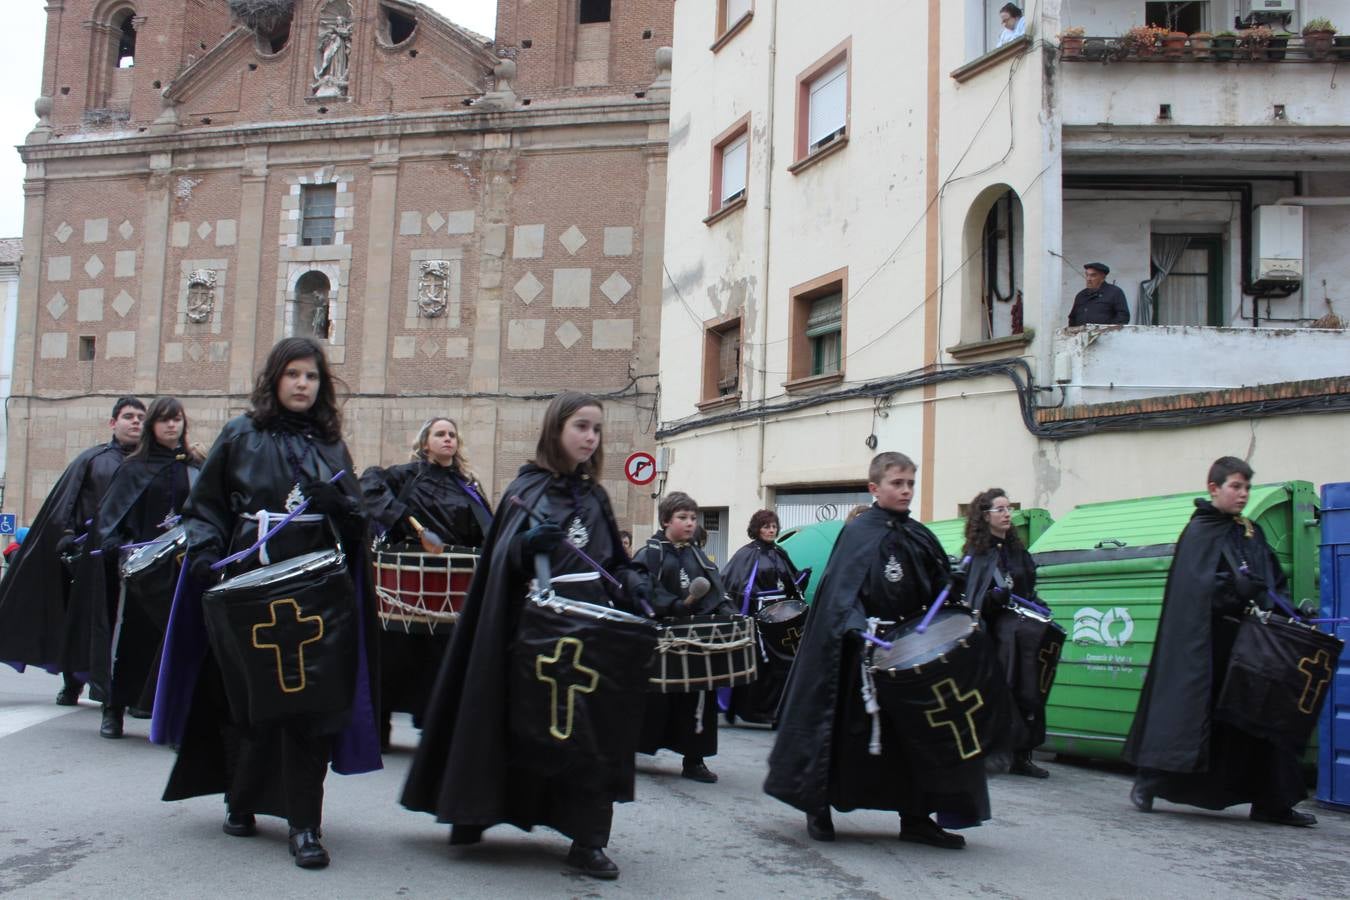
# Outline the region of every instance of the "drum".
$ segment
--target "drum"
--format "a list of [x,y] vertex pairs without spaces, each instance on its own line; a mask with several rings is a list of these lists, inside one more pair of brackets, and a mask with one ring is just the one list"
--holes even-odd
[[946,769],[983,756],[1005,739],[1009,729],[1007,688],[997,670],[993,650],[976,614],[965,608],[946,607],[937,612],[925,633],[917,632],[918,619],[902,623],[883,637],[892,644],[889,650],[873,645],[868,652],[868,666],[875,684],[877,702],[892,721],[907,753],[923,766]]
[[1297,749],[1303,749],[1317,721],[1345,644],[1338,638],[1281,616],[1260,617],[1248,614],[1240,620],[1214,716],[1254,736]]
[[779,659],[789,662],[795,657],[805,624],[809,606],[799,599],[781,599],[761,606],[755,616],[761,649]]
[[434,634],[448,631],[458,616],[469,590],[479,558],[477,550],[461,547],[447,547],[444,553],[434,554],[376,547],[374,561],[379,616],[384,630],[407,633]]
[[138,605],[161,631],[167,628],[183,554],[186,549],[187,540],[184,527],[179,524],[153,541],[126,552],[120,563],[120,574],[128,599]]
[[646,671],[657,642],[657,623],[610,607],[568,599],[551,592],[526,600],[509,654],[508,708],[510,726],[518,751],[516,763],[546,774],[557,773],[577,761],[604,760],[614,764],[631,763],[640,730]]
[[333,549],[308,553],[229,578],[203,593],[202,604],[210,644],[221,668],[228,697],[237,722],[255,724],[296,717],[341,713],[351,706],[355,682],[359,629],[354,586],[341,551]]
[[1024,711],[1044,706],[1049,692],[1053,684],[1066,635],[1065,630],[1045,614],[1014,602],[1007,607],[1007,612],[997,618],[994,626],[1000,645],[999,650],[1000,662],[1011,677],[1008,681],[1018,706]]
[[757,678],[755,618],[741,615],[705,615],[662,622],[648,690],[659,693],[690,693],[749,684]]

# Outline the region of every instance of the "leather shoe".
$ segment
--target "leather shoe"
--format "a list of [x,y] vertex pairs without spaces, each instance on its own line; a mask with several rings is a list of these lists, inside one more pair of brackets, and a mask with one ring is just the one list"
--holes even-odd
[[76,687],[65,686],[57,693],[55,703],[59,706],[76,706],[83,690],[83,685]]
[[485,827],[481,825],[472,825],[461,824],[452,826],[448,843],[453,846],[471,845],[481,842]]
[[1311,827],[1317,824],[1317,819],[1314,815],[1300,812],[1292,808],[1274,812],[1252,808],[1249,817],[1252,821],[1298,827]]
[[966,843],[964,837],[944,830],[927,817],[901,817],[901,829],[898,836],[901,841],[925,844],[944,849],[963,849]]
[[682,772],[682,777],[702,783],[716,783],[719,777],[714,773],[710,771],[704,762],[700,760],[699,762],[691,764],[687,763],[683,765]]
[[1132,787],[1130,794],[1130,800],[1137,810],[1148,813],[1153,811],[1153,795],[1147,792],[1140,783],[1135,783]]
[[1033,761],[1029,751],[1022,753],[1014,753],[1009,770],[1010,774],[1042,779],[1048,778],[1050,773],[1045,769],[1036,765]]
[[616,864],[606,856],[602,848],[582,845],[574,842],[570,849],[566,859],[568,865],[579,870],[584,874],[593,878],[609,880],[618,878],[619,870]]
[[149,710],[142,709],[135,707],[128,707],[126,710],[126,714],[135,719],[146,720],[152,718],[152,712]]
[[295,859],[295,865],[302,868],[322,868],[328,865],[330,861],[329,853],[319,842],[317,830],[312,829],[306,829],[292,832],[289,838],[289,852]]
[[239,813],[228,810],[222,828],[223,832],[231,836],[244,837],[249,837],[257,834],[256,819],[252,813]]
[[807,813],[807,828],[809,836],[814,840],[824,842],[833,842],[835,838],[835,831],[832,821],[831,813],[829,807],[814,813]]
[[124,709],[120,707],[109,706],[105,705],[102,710],[102,719],[99,732],[102,737],[112,739],[118,739],[123,737],[123,719]]

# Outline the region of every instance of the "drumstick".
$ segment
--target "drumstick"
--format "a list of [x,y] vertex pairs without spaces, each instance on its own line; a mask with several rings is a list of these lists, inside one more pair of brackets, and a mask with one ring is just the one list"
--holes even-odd
[[711,587],[710,581],[706,577],[699,576],[692,580],[688,588],[688,594],[683,601],[683,606],[691,606],[696,602],[704,597],[709,591]]
[[[950,580],[937,597],[920,623],[915,629],[917,633],[922,634],[926,631],[939,608],[943,606],[951,590],[951,583]],[[967,566],[971,561],[971,557],[967,556],[962,560],[961,565],[963,567]]]
[[1052,615],[1052,611],[1047,607],[1039,603],[1009,592],[1009,596],[1014,600],[1030,608],[1034,611],[1038,612],[1044,615]]
[[[604,578],[616,587],[623,591],[623,585],[601,565],[578,547],[565,539],[562,544],[589,565]],[[531,509],[518,498],[513,496],[511,502],[525,511],[528,517],[537,524],[542,524],[546,521]]]
[[[257,550],[284,527],[304,512],[309,506],[310,498],[306,498],[289,513],[270,529],[250,547],[218,561],[210,565],[211,571],[217,571],[230,564],[245,558]],[[346,474],[346,470],[341,470],[328,480],[330,484],[335,483]]]
[[884,650],[888,651],[893,649],[893,643],[884,640],[864,631],[859,631],[861,637]]

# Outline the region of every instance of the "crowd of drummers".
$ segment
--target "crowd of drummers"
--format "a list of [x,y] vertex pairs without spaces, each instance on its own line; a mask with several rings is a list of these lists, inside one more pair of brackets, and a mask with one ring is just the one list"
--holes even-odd
[[[573,840],[566,863],[596,879],[619,875],[607,853],[614,803],[634,800],[634,754],[679,753],[684,778],[712,784],[720,720],[774,727],[765,791],[802,811],[812,839],[834,841],[831,812],[865,808],[898,811],[900,840],[959,850],[962,830],[990,819],[989,772],[1047,778],[1030,753],[1045,740],[1045,704],[1065,634],[1036,595],[1035,565],[1012,525],[1012,503],[1001,489],[981,491],[970,504],[962,560],[949,559],[931,532],[909,515],[917,465],[902,453],[879,453],[866,473],[873,504],[853,511],[807,604],[810,570],[799,571],[778,543],[779,519],[768,509],[753,514],[748,542],[719,570],[700,547],[698,503],[682,490],[663,495],[654,534],[636,542],[620,529],[602,485],[604,404],[590,395],[564,390],[548,403],[535,452],[495,503],[477,478],[454,420],[435,416],[420,427],[408,463],[357,472],[342,438],[342,412],[323,348],[308,338],[285,338],[270,351],[244,414],[228,422],[207,454],[195,448],[179,400],[121,398],[112,409],[110,442],[80,454],[53,488],[0,587],[0,661],[62,673],[58,704],[74,705],[85,687],[102,706],[101,735],[121,738],[124,714],[151,718],[150,739],[178,750],[163,800],[222,793],[226,835],[252,837],[260,814],[285,818],[296,866],[326,867],[322,813],[325,776],[378,770],[394,711],[410,713],[421,734],[400,801],[451,826],[450,844],[477,844],[494,825],[549,826]],[[1184,734],[1176,722],[1211,715],[1209,684],[1192,706],[1148,690],[1126,752],[1142,769],[1131,799],[1146,812],[1156,797],[1215,808],[1249,801],[1258,820],[1307,826],[1294,743],[1218,722],[1212,734]],[[1240,517],[1252,471],[1220,460],[1210,472],[1205,539],[1224,547],[1193,563],[1213,598],[1187,619],[1187,637],[1212,615],[1259,607],[1284,584],[1260,530]],[[1170,636],[1165,614],[1154,659],[1197,650]],[[1202,651],[1226,662],[1232,644],[1215,627]]]

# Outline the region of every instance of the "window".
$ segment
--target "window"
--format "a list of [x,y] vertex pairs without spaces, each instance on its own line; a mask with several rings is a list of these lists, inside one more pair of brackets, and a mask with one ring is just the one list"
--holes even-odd
[[712,169],[710,188],[709,218],[704,221],[710,223],[720,211],[742,203],[746,197],[749,153],[749,115],[746,115],[713,140]]
[[1145,2],[1145,23],[1165,27],[1172,31],[1191,33],[1207,30],[1209,21],[1209,3],[1204,0],[1185,0],[1185,2]]
[[[1154,322],[1158,325],[1183,325],[1220,326],[1224,324],[1222,297],[1222,236],[1213,234],[1180,236],[1155,234],[1153,238],[1153,262],[1151,269],[1154,285]],[[1175,250],[1170,254],[1175,260],[1159,281],[1161,268],[1157,263],[1167,261],[1167,241],[1176,242],[1178,237],[1185,237],[1184,249],[1177,256]],[[1137,312],[1134,320],[1140,321]]]
[[288,336],[313,337],[320,340],[327,340],[329,331],[329,305],[330,281],[323,272],[309,271],[300,276],[296,284],[294,300],[291,305]]
[[800,162],[842,141],[846,137],[849,111],[849,42],[847,41],[814,66],[798,77],[798,101],[795,161]]
[[379,24],[380,36],[384,41],[391,45],[399,45],[411,38],[416,28],[417,22],[416,17],[405,11],[381,3]]
[[326,185],[307,185],[302,188],[302,209],[301,244],[305,246],[334,244],[335,230],[336,184]]
[[579,0],[579,24],[585,24],[606,23],[611,21],[611,0]]
[[753,6],[752,0],[717,0],[717,25],[716,32],[719,39],[726,36],[751,15]]
[[703,380],[700,405],[713,404],[739,396],[741,361],[741,318],[735,315],[705,323]]
[[116,68],[131,68],[134,64],[136,45],[136,33],[134,23],[134,14],[129,11],[123,17],[120,25],[118,46],[116,56]]
[[981,311],[982,317],[980,338],[985,340],[1023,333],[1022,274],[1020,263],[1022,252],[1022,208],[1020,200],[1014,191],[1008,190],[998,197],[986,216],[981,237],[982,251]]
[[847,269],[842,269],[794,288],[791,292],[789,359],[789,388],[802,381],[815,383],[817,379],[842,379],[845,336],[845,298],[847,294]]
[[96,338],[92,336],[80,336],[78,340],[77,357],[78,361],[94,361],[96,354]]

